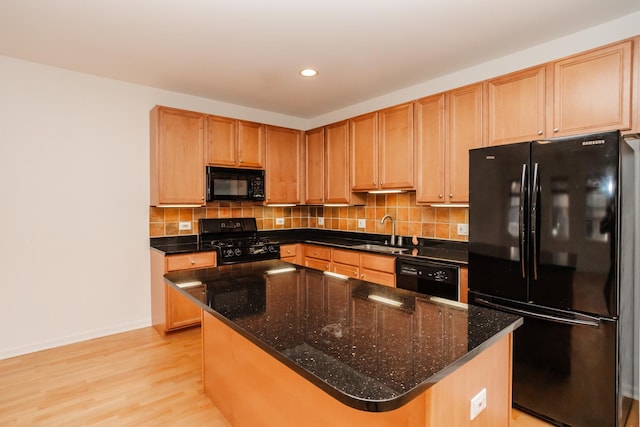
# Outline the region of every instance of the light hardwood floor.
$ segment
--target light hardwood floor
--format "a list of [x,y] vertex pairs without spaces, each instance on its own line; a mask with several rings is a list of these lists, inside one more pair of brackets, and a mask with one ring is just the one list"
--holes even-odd
[[[62,427],[87,426],[195,426],[232,427],[203,393],[201,378],[201,345],[199,328],[188,329],[162,338],[151,327],[30,354],[0,361],[0,426],[58,426]],[[550,425],[514,409],[512,427],[545,427]],[[638,410],[636,401],[631,423],[627,423],[627,427],[638,427]]]

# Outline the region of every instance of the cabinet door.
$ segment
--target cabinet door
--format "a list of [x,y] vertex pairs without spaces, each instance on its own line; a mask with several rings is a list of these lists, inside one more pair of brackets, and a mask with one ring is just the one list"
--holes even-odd
[[201,309],[195,303],[191,301],[185,296],[181,294],[176,290],[167,285],[166,286],[166,301],[167,307],[166,330],[172,330],[182,328],[199,324],[201,320]]
[[204,114],[157,106],[151,110],[150,121],[151,147],[150,151],[151,157],[150,167],[151,177],[150,201],[153,206],[168,205],[205,205],[204,194],[205,190],[204,181]]
[[306,164],[305,173],[306,177],[305,182],[305,204],[323,204],[324,200],[324,183],[325,179],[324,170],[324,152],[325,154],[324,146],[325,132],[324,128],[318,128],[306,132],[305,139],[305,152]]
[[445,102],[446,94],[441,94],[421,99],[415,102],[415,119],[417,179],[416,200],[419,203],[441,203],[445,201],[445,161],[446,151]]
[[545,131],[545,113],[546,109],[545,80],[547,66],[542,66],[506,75],[487,82],[488,145],[497,145],[535,140],[543,136]]
[[291,129],[267,126],[266,131],[266,162],[265,166],[266,204],[297,204],[301,202],[300,192],[301,132]]
[[351,203],[351,190],[349,168],[349,121],[343,121],[338,123],[326,126],[325,145],[325,180],[326,184],[325,189],[325,203]]
[[226,167],[232,167],[236,165],[236,120],[222,117],[212,116],[207,116],[207,164]]
[[547,136],[560,136],[617,129],[625,130],[631,128],[631,102],[632,40],[571,57],[553,64],[554,76],[553,127]]
[[482,137],[483,133],[482,122],[482,103],[483,89],[482,84],[474,84],[449,92],[449,111],[448,166],[449,171],[447,175],[449,181],[447,198],[450,203],[468,203],[469,193],[468,185],[469,175],[469,149],[483,146]]
[[414,189],[414,151],[413,128],[413,106],[411,102],[402,105],[378,111],[378,129],[379,189]]
[[361,191],[374,190],[378,188],[378,177],[377,173],[378,169],[377,146],[377,112],[375,112],[350,119],[350,138],[352,189],[354,191]]
[[258,123],[243,121],[237,121],[237,164],[239,167],[260,169],[264,168],[264,125]]

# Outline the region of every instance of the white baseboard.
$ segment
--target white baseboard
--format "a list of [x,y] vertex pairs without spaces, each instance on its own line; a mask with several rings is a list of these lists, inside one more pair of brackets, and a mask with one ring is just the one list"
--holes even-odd
[[130,322],[105,328],[88,331],[78,334],[23,346],[6,349],[0,349],[0,360],[49,349],[61,346],[119,333],[151,326],[150,318],[134,322]]

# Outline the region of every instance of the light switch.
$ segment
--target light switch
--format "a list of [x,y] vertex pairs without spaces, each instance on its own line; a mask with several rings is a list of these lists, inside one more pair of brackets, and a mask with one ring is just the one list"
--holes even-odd
[[457,234],[461,236],[467,236],[468,234],[468,224],[459,223],[458,225],[457,223]]
[[362,229],[366,228],[366,220],[364,219],[358,219],[357,227]]
[[285,223],[285,222],[284,218],[280,217],[281,218],[276,218],[275,220],[275,224],[278,225],[284,225]]

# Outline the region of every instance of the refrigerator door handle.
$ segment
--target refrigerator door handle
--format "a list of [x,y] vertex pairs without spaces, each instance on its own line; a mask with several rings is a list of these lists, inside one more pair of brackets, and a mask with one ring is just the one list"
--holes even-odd
[[537,229],[537,218],[539,190],[539,164],[535,162],[533,176],[531,212],[531,223],[530,223],[532,247],[532,259],[533,279],[538,280],[538,260]]
[[524,215],[526,191],[527,164],[522,164],[522,173],[520,186],[519,205],[519,253],[521,268],[521,273],[522,279],[526,277],[525,245],[526,239],[526,230],[524,220]]
[[507,312],[532,318],[570,325],[588,326],[595,327],[599,327],[600,322],[599,318],[578,313],[574,313],[577,318],[568,318],[532,312],[525,310],[514,308],[491,302],[481,298],[477,298],[473,301],[479,304],[491,308]]

